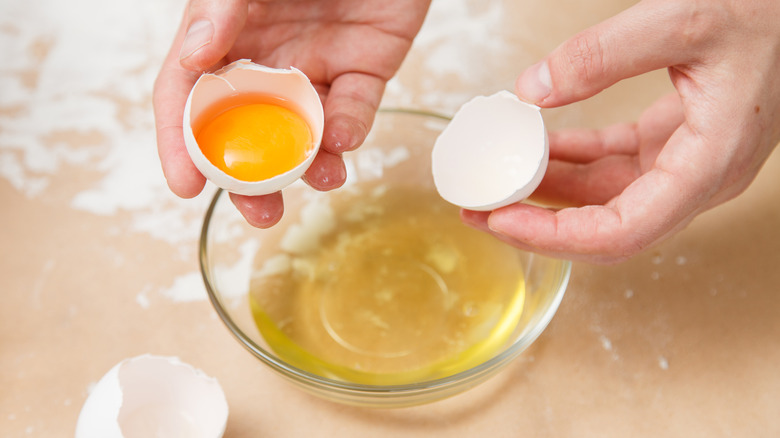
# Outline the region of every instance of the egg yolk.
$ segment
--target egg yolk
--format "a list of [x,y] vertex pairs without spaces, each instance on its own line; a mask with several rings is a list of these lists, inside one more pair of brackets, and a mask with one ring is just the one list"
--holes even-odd
[[195,135],[197,143],[209,161],[228,175],[243,181],[260,181],[285,173],[303,162],[311,152],[313,144],[311,131],[305,120],[293,111],[279,105],[270,103],[253,103],[232,107],[206,121]]

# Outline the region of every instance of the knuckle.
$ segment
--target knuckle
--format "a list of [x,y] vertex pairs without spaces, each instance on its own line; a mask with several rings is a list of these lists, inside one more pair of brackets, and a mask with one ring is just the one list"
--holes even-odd
[[568,68],[573,74],[577,80],[584,82],[590,82],[596,79],[604,73],[605,60],[603,46],[597,34],[593,33],[581,33],[570,40],[566,43],[563,49],[565,59],[568,63]]
[[619,239],[611,241],[609,243],[593,249],[594,262],[604,265],[615,265],[626,261],[646,250],[647,245],[637,240],[628,238],[630,239]]
[[628,260],[644,251],[652,244],[655,239],[654,235],[641,232],[635,228],[626,226],[620,223],[613,223],[606,226],[602,229],[598,228],[594,234],[599,238],[600,245],[596,250],[601,256],[601,262],[607,264],[617,264]]
[[729,22],[728,9],[723,7],[719,1],[703,0],[692,0],[687,2],[679,2],[680,7],[677,10],[676,25],[681,31],[681,43],[685,46],[699,46],[710,42],[714,33],[723,28]]
[[602,256],[603,254],[605,264],[616,264],[621,263],[630,259],[634,256],[642,252],[646,249],[647,245],[638,239],[628,238],[624,238],[613,242],[607,247],[602,248]]

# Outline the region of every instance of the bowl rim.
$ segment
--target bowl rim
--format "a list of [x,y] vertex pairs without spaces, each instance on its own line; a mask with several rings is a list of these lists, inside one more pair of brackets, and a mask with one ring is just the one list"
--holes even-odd
[[[489,371],[518,356],[540,336],[555,315],[564,296],[571,276],[572,261],[556,258],[560,263],[558,275],[560,279],[559,285],[549,306],[540,317],[540,322],[535,326],[520,340],[514,342],[493,357],[473,367],[448,376],[411,383],[391,385],[377,385],[354,383],[324,377],[296,367],[287,363],[271,352],[258,345],[237,326],[223,305],[218,294],[213,285],[209,263],[208,242],[211,220],[224,189],[217,188],[206,212],[201,229],[198,252],[201,275],[210,301],[215,311],[231,333],[247,350],[264,363],[284,376],[316,388],[326,387],[331,390],[352,394],[356,393],[373,396],[411,394],[441,390],[475,380]],[[394,113],[417,116],[431,117],[444,120],[451,120],[448,116],[425,110],[420,110],[389,107],[379,109],[378,113]],[[539,255],[529,253],[533,258]]]

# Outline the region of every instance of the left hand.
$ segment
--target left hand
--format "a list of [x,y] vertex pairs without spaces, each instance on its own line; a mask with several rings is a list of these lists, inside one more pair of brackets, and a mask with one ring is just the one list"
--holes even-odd
[[[358,147],[363,142],[371,126],[386,83],[397,71],[424,19],[430,0],[404,0],[389,2],[377,0],[296,0],[266,1],[234,0],[191,0],[178,33],[155,83],[154,100],[159,156],[169,187],[177,195],[186,198],[196,196],[204,187],[205,179],[191,161],[184,145],[182,122],[185,103],[190,90],[202,72],[216,69],[238,59],[247,58],[270,67],[285,68],[294,66],[306,74],[319,92],[324,105],[325,125],[320,152],[303,178],[309,185],[320,190],[329,190],[343,185],[347,174],[340,154]],[[269,195],[252,197],[231,194],[232,201],[250,224],[260,227],[270,227],[282,217],[283,205],[281,192]]]

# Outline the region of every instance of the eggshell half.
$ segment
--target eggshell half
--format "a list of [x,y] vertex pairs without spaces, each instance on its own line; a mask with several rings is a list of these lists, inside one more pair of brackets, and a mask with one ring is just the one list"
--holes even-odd
[[[204,176],[218,186],[230,192],[251,196],[269,194],[280,190],[300,178],[311,164],[319,149],[324,129],[324,114],[322,104],[317,92],[307,77],[300,71],[294,68],[286,69],[275,69],[253,63],[248,60],[238,60],[213,73],[203,74],[192,88],[185,107],[183,122],[184,139],[187,150],[194,164]],[[314,148],[304,162],[287,172],[265,180],[250,182],[239,180],[225,173],[208,160],[198,145],[191,126],[207,108],[223,99],[243,93],[259,94],[279,98],[291,102],[295,109],[308,123],[312,133]]]
[[203,438],[218,438],[223,435],[228,417],[228,407],[223,391],[216,380],[174,357],[144,355],[124,360],[108,371],[94,387],[82,408],[76,427],[75,438],[144,438],[161,436]]
[[436,140],[432,153],[432,170],[435,185],[439,193],[446,201],[467,209],[485,211],[516,203],[528,197],[537,188],[545,173],[549,158],[549,145],[546,131],[539,107],[521,101],[511,92],[501,91],[493,95],[476,97],[462,106]]

